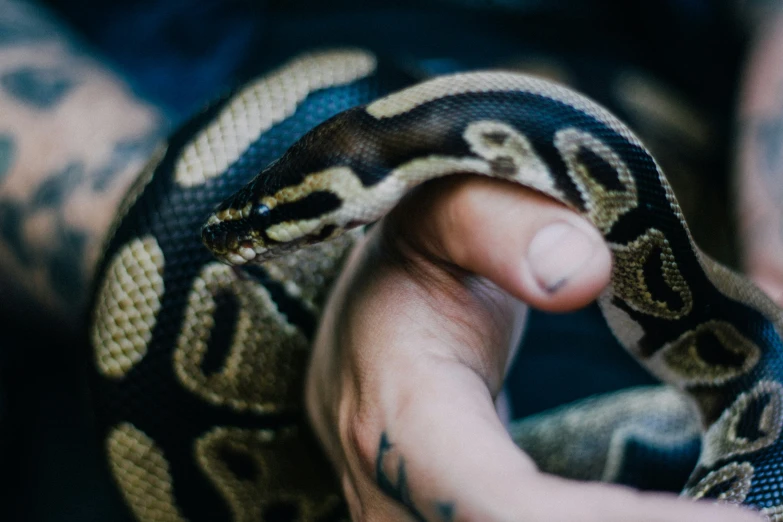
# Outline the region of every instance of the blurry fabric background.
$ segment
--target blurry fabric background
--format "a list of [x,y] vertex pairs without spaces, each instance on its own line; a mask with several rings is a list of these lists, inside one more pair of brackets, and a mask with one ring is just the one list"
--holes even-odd
[[[542,64],[553,58],[574,72],[576,87],[607,104],[612,100],[606,81],[614,72],[628,67],[664,81],[697,107],[709,123],[712,145],[706,158],[702,150],[695,169],[714,186],[723,188],[729,168],[728,141],[734,92],[745,40],[744,27],[735,3],[703,0],[427,0],[274,0],[117,0],[51,0],[49,4],[85,42],[85,50],[101,58],[130,83],[137,94],[161,107],[174,126],[199,109],[206,101],[304,49],[341,45],[365,46],[423,76],[501,64]],[[121,521],[127,518],[105,470],[93,435],[85,370],[90,354],[82,339],[72,339],[48,330],[46,323],[21,324],[14,318],[0,318],[0,439],[3,445],[0,473],[5,481],[0,519],[57,522]],[[521,353],[509,381],[514,414],[521,417],[583,396],[652,381],[616,344],[595,306],[583,311],[564,315],[533,313]]]

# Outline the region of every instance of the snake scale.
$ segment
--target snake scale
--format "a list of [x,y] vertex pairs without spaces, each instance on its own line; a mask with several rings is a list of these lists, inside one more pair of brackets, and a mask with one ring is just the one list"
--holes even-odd
[[608,240],[614,261],[611,283],[598,302],[617,339],[654,375],[684,391],[697,407],[704,432],[702,451],[683,494],[754,506],[773,520],[783,520],[781,477],[783,409],[780,310],[746,279],[715,263],[695,246],[665,176],[645,147],[623,123],[595,103],[563,86],[517,73],[494,71],[441,76],[416,85],[406,73],[380,65],[371,53],[346,49],[305,54],[214,103],[182,128],[155,155],[127,197],[107,243],[94,302],[90,332],[96,368],[94,390],[109,468],[130,511],[138,521],[255,520],[329,521],[347,518],[333,477],[301,414],[302,385],[309,344],[330,284],[363,225],[379,220],[412,186],[457,172],[495,177],[539,190],[588,218]]

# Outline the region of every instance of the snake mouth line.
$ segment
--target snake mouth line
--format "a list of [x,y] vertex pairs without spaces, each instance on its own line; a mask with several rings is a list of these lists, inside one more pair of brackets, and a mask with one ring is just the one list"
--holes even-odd
[[256,261],[264,255],[268,250],[266,246],[248,236],[247,232],[240,220],[232,221],[221,221],[213,215],[201,229],[201,238],[202,242],[210,252],[218,258],[232,265],[242,265]]

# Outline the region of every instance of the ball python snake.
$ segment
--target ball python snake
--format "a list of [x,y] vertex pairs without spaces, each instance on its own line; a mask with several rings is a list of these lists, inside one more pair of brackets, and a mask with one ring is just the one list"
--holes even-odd
[[782,453],[781,311],[747,280],[711,260],[695,246],[667,180],[647,149],[623,123],[597,104],[564,87],[522,74],[498,71],[441,76],[416,85],[405,72],[383,66],[368,52],[348,49],[304,55],[213,104],[174,134],[152,159],[126,199],[107,243],[94,300],[90,333],[96,371],[94,387],[109,468],[129,509],[139,521],[232,520],[335,520],[347,518],[335,483],[301,413],[301,390],[309,343],[330,284],[362,226],[380,219],[409,189],[427,180],[458,173],[492,176],[539,190],[585,216],[604,234],[614,256],[611,284],[598,300],[605,318],[622,345],[657,377],[683,390],[696,404],[704,429],[702,453],[683,494],[754,506],[773,520],[783,520],[779,464]]

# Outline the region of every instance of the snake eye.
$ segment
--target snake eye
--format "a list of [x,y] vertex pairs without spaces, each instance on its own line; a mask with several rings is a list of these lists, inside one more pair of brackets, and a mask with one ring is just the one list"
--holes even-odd
[[252,221],[254,226],[260,226],[264,225],[268,222],[270,215],[271,211],[269,207],[263,204],[258,205],[254,206],[249,217]]

